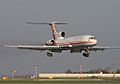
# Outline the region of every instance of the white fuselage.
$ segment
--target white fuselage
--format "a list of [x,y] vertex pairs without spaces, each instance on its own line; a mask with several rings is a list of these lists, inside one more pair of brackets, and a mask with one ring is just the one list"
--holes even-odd
[[66,45],[79,46],[93,46],[97,44],[97,41],[94,36],[90,35],[81,35],[83,36],[78,36],[72,37],[61,39],[56,39],[56,45]]

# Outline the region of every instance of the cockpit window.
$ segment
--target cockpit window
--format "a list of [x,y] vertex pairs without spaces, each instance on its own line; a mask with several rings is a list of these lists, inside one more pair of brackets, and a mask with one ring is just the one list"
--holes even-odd
[[91,37],[88,39],[97,39],[95,37]]

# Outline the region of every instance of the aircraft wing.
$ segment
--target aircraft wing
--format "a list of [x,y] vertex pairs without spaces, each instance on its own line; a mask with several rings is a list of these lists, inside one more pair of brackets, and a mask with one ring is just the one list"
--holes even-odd
[[59,49],[61,47],[57,46],[52,46],[40,45],[3,45],[1,46],[6,47],[10,48],[8,47],[13,48],[23,49],[36,50],[42,50],[40,51],[44,50],[48,50]]
[[89,49],[95,51],[99,50],[112,49],[119,49],[120,47],[120,46],[94,46]]
[[[73,51],[75,49],[76,51],[76,48],[75,48],[71,46],[60,46],[56,45],[52,46],[42,45],[2,45],[3,47],[7,47],[10,48],[8,47],[13,48],[23,49],[34,50],[38,50],[42,51],[47,50],[60,50],[58,49],[65,50],[71,50],[73,48]],[[95,51],[102,50],[102,51],[106,49],[119,49],[120,47],[118,46],[95,46],[87,48],[91,51]],[[78,50],[79,52],[79,48],[81,50],[85,50],[85,47],[81,47],[77,48]]]

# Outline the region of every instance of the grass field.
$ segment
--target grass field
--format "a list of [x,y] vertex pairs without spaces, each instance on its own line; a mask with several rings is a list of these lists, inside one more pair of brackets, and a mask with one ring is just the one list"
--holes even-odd
[[3,84],[35,84],[33,83],[38,84],[120,84],[120,80],[109,80],[95,79],[46,79],[32,80],[18,80],[14,79],[16,80],[0,80],[0,83]]

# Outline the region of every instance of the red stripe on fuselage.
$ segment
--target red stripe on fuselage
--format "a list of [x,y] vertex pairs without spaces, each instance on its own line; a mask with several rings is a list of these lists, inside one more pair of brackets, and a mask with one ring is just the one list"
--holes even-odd
[[75,44],[80,45],[87,45],[87,44],[91,45],[95,44],[95,42],[87,41],[81,41],[79,42],[74,42],[62,43],[57,43],[55,44],[62,45],[77,45]]

